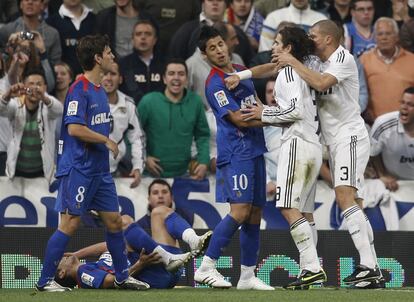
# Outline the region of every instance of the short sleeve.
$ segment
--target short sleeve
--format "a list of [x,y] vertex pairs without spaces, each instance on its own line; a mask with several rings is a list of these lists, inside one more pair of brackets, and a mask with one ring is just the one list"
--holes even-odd
[[380,129],[381,123],[379,123],[378,118],[374,123],[371,129],[370,134],[371,147],[370,150],[370,156],[376,156],[382,153],[383,148],[384,146],[384,141],[383,136],[384,132],[378,130]]
[[228,114],[228,110],[232,111],[236,111],[240,110],[240,106],[238,104],[233,98],[231,94],[224,85],[224,84],[211,81],[206,87],[206,95],[208,99],[210,105],[213,111],[216,112],[217,117],[223,118]]
[[65,102],[67,103],[65,107],[64,118],[64,125],[73,124],[78,124],[87,125],[87,110],[88,100],[85,95],[83,91],[75,88],[72,92],[68,94]]
[[336,59],[335,56],[330,63],[328,68],[324,71],[324,73],[328,73],[335,77],[339,83],[350,77],[354,76],[357,72],[357,68],[356,63],[353,57],[354,56],[348,55],[343,52],[338,52]]

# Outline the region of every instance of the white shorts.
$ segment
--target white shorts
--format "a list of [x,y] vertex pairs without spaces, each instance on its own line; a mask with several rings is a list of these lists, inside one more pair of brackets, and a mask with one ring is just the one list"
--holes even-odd
[[356,135],[353,135],[348,138],[343,140],[343,142],[328,146],[330,170],[331,172],[334,187],[343,186],[350,186],[355,188],[358,190],[362,188],[364,181],[364,172],[368,162],[370,154],[370,145],[369,136],[361,139]]
[[316,182],[322,162],[322,149],[320,144],[308,142],[299,137],[295,137],[283,142],[281,146],[278,164],[277,179],[276,208],[297,208],[302,212],[313,213],[314,207],[316,186]]

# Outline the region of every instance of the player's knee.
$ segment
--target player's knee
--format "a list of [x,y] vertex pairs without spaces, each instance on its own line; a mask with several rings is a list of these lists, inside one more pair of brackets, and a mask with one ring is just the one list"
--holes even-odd
[[80,222],[80,221],[79,217],[74,217],[71,219],[62,219],[60,223],[58,228],[64,233],[70,236],[71,236],[75,233],[79,226]]
[[159,216],[166,217],[175,210],[165,206],[159,206],[157,207],[152,209],[151,214],[151,218]]
[[240,224],[248,221],[251,213],[250,212],[251,207],[241,207],[243,208],[239,208],[236,210],[232,210],[230,214],[239,224],[240,222]]
[[106,219],[106,225],[107,229],[111,232],[117,232],[122,230],[123,223],[121,215],[117,214],[119,215],[114,215]]
[[123,215],[121,216],[122,224],[122,228],[125,229],[131,224],[135,222],[134,221],[132,217],[128,215]]

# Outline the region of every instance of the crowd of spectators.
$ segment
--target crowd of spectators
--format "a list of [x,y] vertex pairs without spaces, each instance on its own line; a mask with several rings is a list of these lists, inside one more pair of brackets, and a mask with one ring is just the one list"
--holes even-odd
[[[402,0],[290,0],[72,0],[53,1],[41,0],[9,0],[0,2],[0,175],[31,177],[43,176],[52,181],[54,172],[53,159],[58,148],[62,109],[66,93],[81,70],[76,54],[76,46],[80,38],[86,35],[99,33],[108,35],[118,66],[116,73],[106,75],[102,84],[107,92],[113,117],[112,136],[121,146],[121,159],[111,163],[111,171],[115,176],[132,176],[131,188],[137,186],[142,176],[171,177],[185,176],[202,179],[215,168],[215,120],[206,101],[204,84],[210,68],[197,47],[198,35],[202,26],[214,26],[222,35],[229,49],[233,63],[250,66],[268,62],[275,34],[280,26],[295,25],[305,29],[321,19],[331,19],[344,29],[344,45],[355,57],[359,66],[361,87],[360,100],[362,114],[368,126],[373,124],[376,132],[372,134],[376,146],[383,141],[381,128],[376,119],[398,125],[395,132],[407,134],[407,148],[385,150],[378,147],[371,154],[377,158],[381,151],[389,158],[391,152],[397,152],[395,161],[408,167],[414,161],[413,134],[409,131],[414,123],[412,93],[414,85],[414,1]],[[384,180],[391,189],[395,188],[392,180],[399,178],[386,160],[378,169],[378,177]],[[270,92],[273,81],[255,81],[258,96],[265,102],[271,103]],[[414,172],[407,172],[403,178],[413,179]],[[279,136],[269,127],[270,139]],[[277,149],[278,143],[272,141],[269,150]],[[274,186],[268,192],[274,192]]]

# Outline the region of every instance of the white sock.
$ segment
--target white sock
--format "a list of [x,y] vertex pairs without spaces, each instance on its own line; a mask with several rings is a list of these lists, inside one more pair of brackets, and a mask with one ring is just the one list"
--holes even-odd
[[300,265],[301,269],[306,269],[315,273],[320,271],[321,269],[318,258],[316,249],[313,242],[312,234],[312,230],[309,223],[306,219],[302,217],[291,225],[291,229],[290,232],[300,254]]
[[372,269],[376,267],[376,262],[372,254],[370,242],[368,234],[368,225],[366,221],[363,213],[359,206],[355,205],[347,209],[343,213],[348,229],[349,233],[350,233],[355,246],[359,252],[360,258],[360,264]]
[[159,245],[153,250],[158,253],[161,257],[162,262],[166,265],[169,263],[173,255],[167,251]]
[[311,225],[312,233],[312,237],[315,247],[317,247],[318,239],[318,234],[315,222],[313,221],[314,222],[309,222],[310,227]]
[[208,271],[214,269],[215,269],[217,260],[211,258],[205,255],[203,258],[202,262],[199,268],[197,269],[203,272]]
[[240,281],[241,280],[246,281],[254,277],[255,277],[255,275],[254,271],[256,267],[254,266],[249,266],[241,265]]
[[192,228],[188,228],[182,233],[182,237],[183,241],[190,245],[191,250],[196,249],[199,241],[200,240],[198,235],[196,233]]

